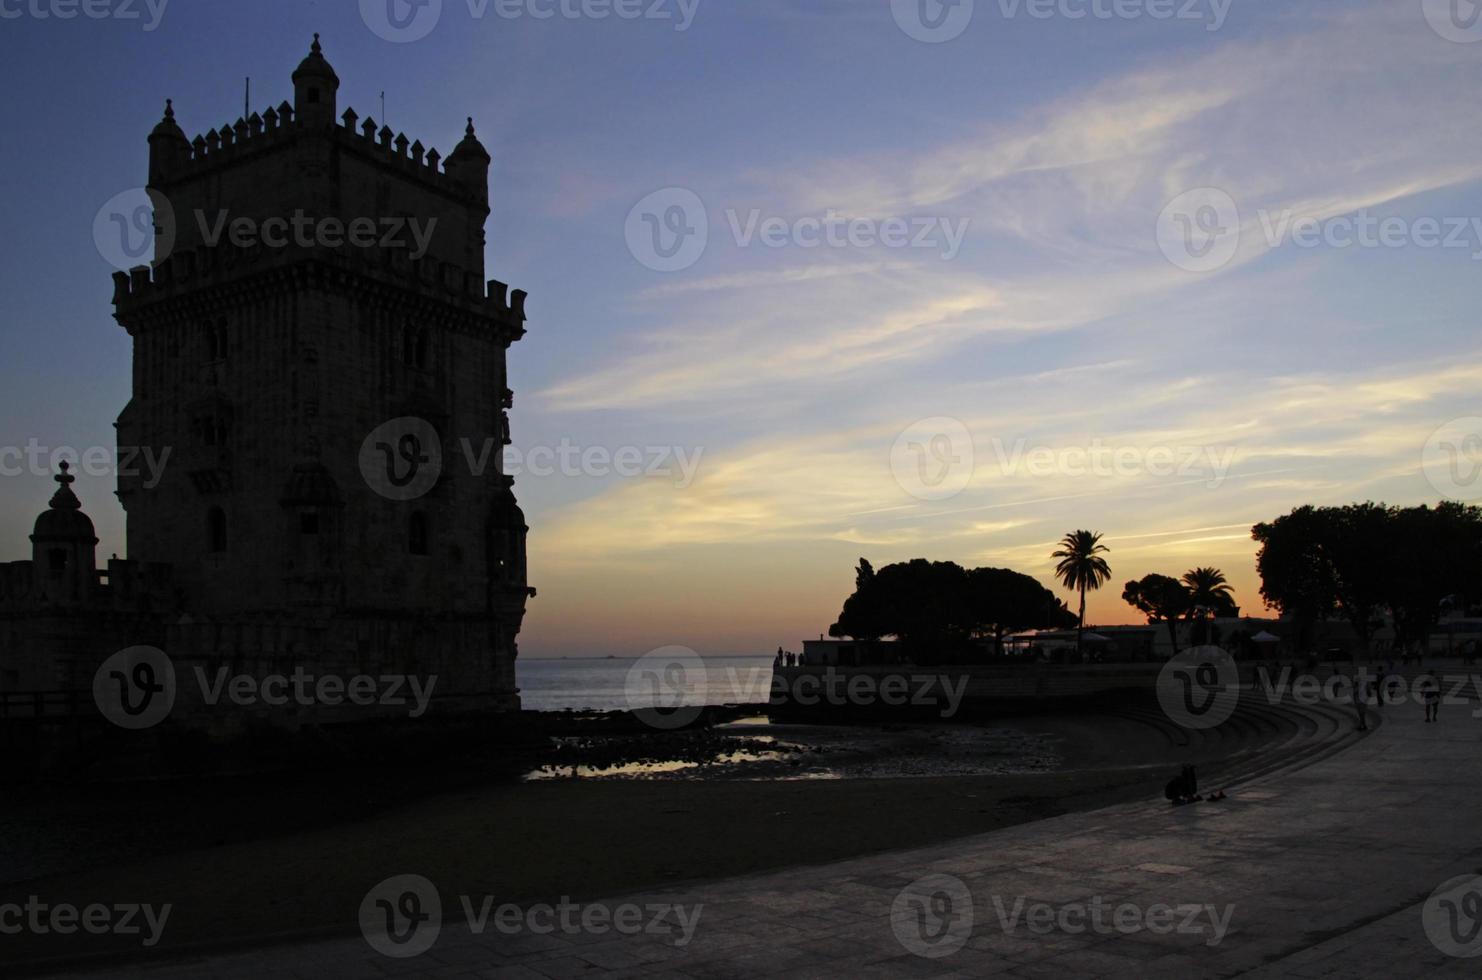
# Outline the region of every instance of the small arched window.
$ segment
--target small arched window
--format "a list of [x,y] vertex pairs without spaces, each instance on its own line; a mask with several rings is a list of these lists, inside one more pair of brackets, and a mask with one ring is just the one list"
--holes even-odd
[[228,547],[227,522],[225,512],[219,507],[213,507],[208,511],[207,520],[208,544],[210,552],[218,554],[226,552]]
[[419,511],[413,513],[409,519],[408,538],[408,550],[411,555],[418,556],[425,556],[429,554],[428,525],[426,513]]

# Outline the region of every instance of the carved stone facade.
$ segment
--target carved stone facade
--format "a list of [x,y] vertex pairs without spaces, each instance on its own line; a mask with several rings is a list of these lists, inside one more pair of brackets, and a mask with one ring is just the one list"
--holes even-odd
[[[158,482],[120,475],[117,494],[127,514],[128,569],[145,568],[161,590],[159,641],[177,665],[229,663],[238,669],[437,675],[437,704],[457,709],[518,709],[514,646],[526,606],[525,520],[501,466],[512,400],[505,362],[509,346],[524,336],[524,293],[483,279],[490,157],[469,127],[448,159],[337,106],[338,80],[316,40],[294,77],[295,100],[189,141],[170,106],[150,137],[149,191],[156,204],[155,265],[115,275],[115,317],[133,338],[133,396],[117,421],[118,443],[168,457]],[[0,616],[13,621],[32,601],[0,591]],[[112,570],[82,577],[119,589]],[[35,577],[11,566],[4,581]]]

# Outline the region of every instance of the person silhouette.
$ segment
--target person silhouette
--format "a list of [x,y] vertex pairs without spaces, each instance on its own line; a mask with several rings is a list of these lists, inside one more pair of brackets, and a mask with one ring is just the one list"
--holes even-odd
[[1170,780],[1165,789],[1165,797],[1174,805],[1182,805],[1198,801],[1202,799],[1198,794],[1198,785],[1195,770],[1192,765],[1184,765],[1179,775]]
[[1357,717],[1357,731],[1368,731],[1367,718],[1367,707],[1370,696],[1370,685],[1366,677],[1362,673],[1354,675],[1352,684],[1353,694],[1353,701]]
[[1431,670],[1426,668],[1417,680],[1416,688],[1420,691],[1425,710],[1425,722],[1438,722],[1438,714],[1440,702],[1440,693],[1439,682]]

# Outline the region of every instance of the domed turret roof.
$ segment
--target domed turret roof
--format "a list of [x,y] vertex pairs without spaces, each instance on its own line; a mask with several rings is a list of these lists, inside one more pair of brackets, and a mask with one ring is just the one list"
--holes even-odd
[[492,159],[480,141],[476,138],[472,117],[468,117],[465,137],[455,148],[449,159],[455,161],[470,158],[477,159],[487,164]]
[[149,136],[150,141],[162,137],[173,139],[177,139],[182,142],[189,142],[184,132],[175,120],[172,99],[167,99],[163,118],[156,126]]
[[51,499],[49,509],[38,516],[34,526],[32,540],[63,541],[84,541],[96,544],[97,539],[93,523],[81,510],[81,504],[70,486],[76,479],[69,473],[70,465],[64,461],[60,464],[62,473],[54,478],[60,486]]
[[323,55],[318,33],[315,33],[310,53],[300,64],[292,76],[292,81],[298,83],[301,79],[318,78],[331,81],[337,86],[339,82],[338,76]]

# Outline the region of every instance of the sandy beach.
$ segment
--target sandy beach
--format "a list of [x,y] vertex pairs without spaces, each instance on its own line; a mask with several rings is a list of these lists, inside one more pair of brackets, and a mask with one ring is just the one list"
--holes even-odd
[[[359,900],[381,878],[414,870],[458,891],[525,901],[590,898],[679,882],[743,874],[931,843],[1159,792],[1169,761],[1151,740],[1128,739],[1114,764],[1102,739],[1085,738],[1084,720],[1049,717],[985,726],[774,727],[753,719],[725,728],[738,739],[768,738],[803,748],[774,758],[628,777],[552,778],[479,785],[464,774],[282,779],[272,777],[22,792],[4,805],[8,882],[0,886],[0,901],[172,903],[166,938],[147,956],[297,934],[354,934]],[[6,940],[6,958],[13,963],[105,954],[139,955],[138,943],[118,937],[26,936]]]

